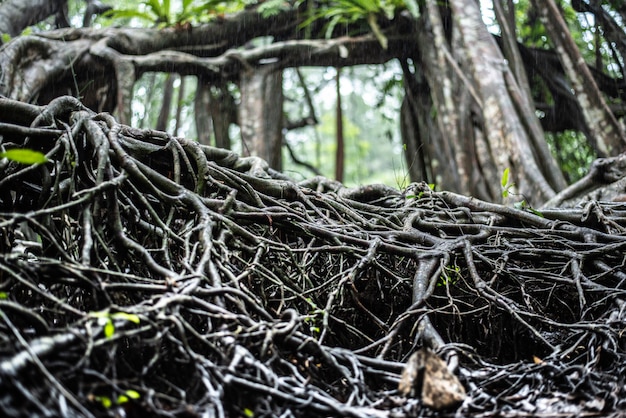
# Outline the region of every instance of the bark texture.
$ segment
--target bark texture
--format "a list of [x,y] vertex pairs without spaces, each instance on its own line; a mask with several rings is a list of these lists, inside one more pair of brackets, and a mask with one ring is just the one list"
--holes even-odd
[[554,0],[537,1],[533,0],[533,4],[537,9],[555,47],[560,60],[576,94],[577,100],[590,133],[589,139],[600,157],[614,156],[626,150],[626,136],[622,127],[608,107],[588,67],[580,53]]
[[282,73],[270,65],[243,72],[240,82],[241,102],[239,106],[239,117],[244,156],[257,156],[267,161],[270,167],[280,171],[282,167],[283,93],[282,86]]
[[67,0],[6,0],[0,3],[0,33],[9,35],[12,37],[19,35],[23,30],[32,25],[45,20],[51,16],[56,16],[56,21],[59,27],[68,27],[67,16]]

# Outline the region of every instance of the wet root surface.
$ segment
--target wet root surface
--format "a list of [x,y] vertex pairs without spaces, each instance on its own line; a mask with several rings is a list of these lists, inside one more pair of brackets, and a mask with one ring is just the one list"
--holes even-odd
[[[376,185],[351,190],[321,177],[297,184],[268,169],[263,162],[160,133],[121,126],[109,115],[92,113],[70,98],[60,98],[44,108],[30,107],[31,121],[3,119],[1,149],[25,148],[45,153],[48,162],[31,165],[0,159],[0,410],[4,416],[146,416],[189,417],[292,416],[393,417],[445,415],[616,415],[626,409],[626,330],[625,206],[591,203],[584,208],[535,212],[492,204],[415,184],[403,192]],[[420,391],[429,372],[416,370],[411,394],[397,391],[405,361],[423,346],[447,361],[467,393],[462,403],[446,411],[434,411]]]

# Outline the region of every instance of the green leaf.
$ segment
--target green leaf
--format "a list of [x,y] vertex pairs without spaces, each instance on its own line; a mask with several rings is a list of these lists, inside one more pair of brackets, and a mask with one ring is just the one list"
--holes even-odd
[[5,152],[0,153],[0,158],[6,158],[12,161],[24,164],[33,164],[44,163],[48,161],[47,157],[41,152],[28,149],[21,149],[17,148],[15,149],[10,149]]
[[0,300],[4,300],[8,298],[8,293],[6,292],[0,292]]
[[120,405],[125,403],[129,401],[129,398],[127,396],[123,395],[119,395],[117,399],[117,404]]
[[104,329],[104,334],[106,338],[110,338],[114,335],[115,331],[115,325],[112,323],[114,322],[110,320],[105,324]]
[[388,45],[388,40],[386,36],[382,32],[377,22],[376,18],[376,14],[370,13],[368,16],[368,23],[378,41],[383,49],[387,51]]
[[415,19],[419,17],[419,7],[416,1],[414,0],[404,0],[404,3],[407,9]]
[[143,2],[145,3],[144,4],[148,6],[152,12],[156,14],[159,17],[163,17],[164,15],[165,10],[164,9],[159,1],[160,0],[147,0]]
[[141,396],[140,393],[134,390],[126,390],[125,393],[125,395],[132,399],[140,399]]
[[243,412],[246,417],[250,418],[254,417],[254,411],[248,408],[244,408]]
[[136,10],[126,9],[120,10],[110,10],[103,15],[112,19],[130,19],[135,18],[151,23],[155,22],[158,18],[154,14],[147,12],[141,12]]
[[501,185],[503,188],[507,186],[508,185],[509,175],[509,168],[506,168],[503,172],[501,179]]
[[103,396],[96,398],[96,399],[101,402],[102,406],[106,409],[108,409],[112,406],[112,402],[110,398]]
[[283,0],[267,0],[260,5],[257,10],[263,18],[267,18],[272,16],[277,15],[282,11],[286,10],[290,7],[288,3]]
[[137,315],[124,312],[118,312],[110,315],[110,318],[115,319],[121,319],[138,324],[140,323],[140,319]]

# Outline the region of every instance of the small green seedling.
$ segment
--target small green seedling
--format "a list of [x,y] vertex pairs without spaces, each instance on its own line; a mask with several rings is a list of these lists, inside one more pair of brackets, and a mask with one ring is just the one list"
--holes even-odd
[[97,402],[98,402],[106,409],[111,408],[114,404],[119,405],[126,403],[131,399],[138,399],[142,396],[137,391],[133,390],[126,390],[124,393],[119,395],[115,401],[115,402],[110,398],[106,396],[94,396],[92,399]]
[[[423,196],[425,192],[423,190],[416,195],[411,194],[406,196],[407,199],[421,199]],[[434,183],[430,183],[429,182],[428,187],[431,191],[434,191],[436,186]]]
[[523,200],[514,204],[514,207],[521,210],[525,210],[530,212],[538,216],[543,218],[544,217],[542,213],[534,208],[525,201],[527,200]]
[[507,167],[503,172],[501,179],[502,197],[507,199],[508,195],[509,197],[510,191],[515,185],[514,183],[510,183],[509,180],[510,171]]
[[[514,195],[511,191],[512,188],[515,187],[515,184],[509,181],[509,176],[510,172],[508,167],[503,172],[501,179],[502,195],[503,198],[507,198],[510,195]],[[540,217],[543,217],[543,214],[539,211],[535,209],[528,203],[526,199],[524,199],[515,203],[514,206],[517,209],[528,211]],[[525,197],[522,194],[521,197]]]
[[309,312],[309,314],[304,317],[304,322],[309,325],[309,329],[313,334],[317,334],[321,333],[320,320],[325,315],[325,310],[319,308],[311,298],[305,298],[306,302],[310,305],[311,309]]
[[106,338],[112,338],[115,332],[115,326],[113,321],[116,319],[120,319],[132,322],[136,324],[140,324],[140,319],[137,315],[124,312],[108,313],[110,312],[106,311],[92,312],[91,311],[90,316],[98,319],[99,324],[104,326],[103,331]]
[[455,265],[453,266],[445,266],[443,269],[436,286],[440,287],[445,286],[454,285],[460,280],[461,276],[461,271],[459,266]]

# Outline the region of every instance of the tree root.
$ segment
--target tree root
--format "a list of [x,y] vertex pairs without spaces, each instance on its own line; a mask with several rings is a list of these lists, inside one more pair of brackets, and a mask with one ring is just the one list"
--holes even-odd
[[449,359],[467,393],[459,414],[609,414],[625,409],[626,342],[624,335],[626,290],[624,216],[621,207],[599,204],[592,212],[575,209],[538,213],[505,207],[446,192],[434,192],[422,183],[403,193],[379,185],[353,189],[319,178],[298,184],[271,170],[261,161],[158,132],[121,126],[109,115],[92,113],[66,98],[37,115],[0,121],[1,148],[25,147],[45,153],[49,162],[31,166],[0,159],[0,298],[0,410],[6,416],[216,416],[329,416],[382,417],[425,416],[433,413],[418,399],[402,395],[397,389],[404,361],[420,347],[430,347]]

